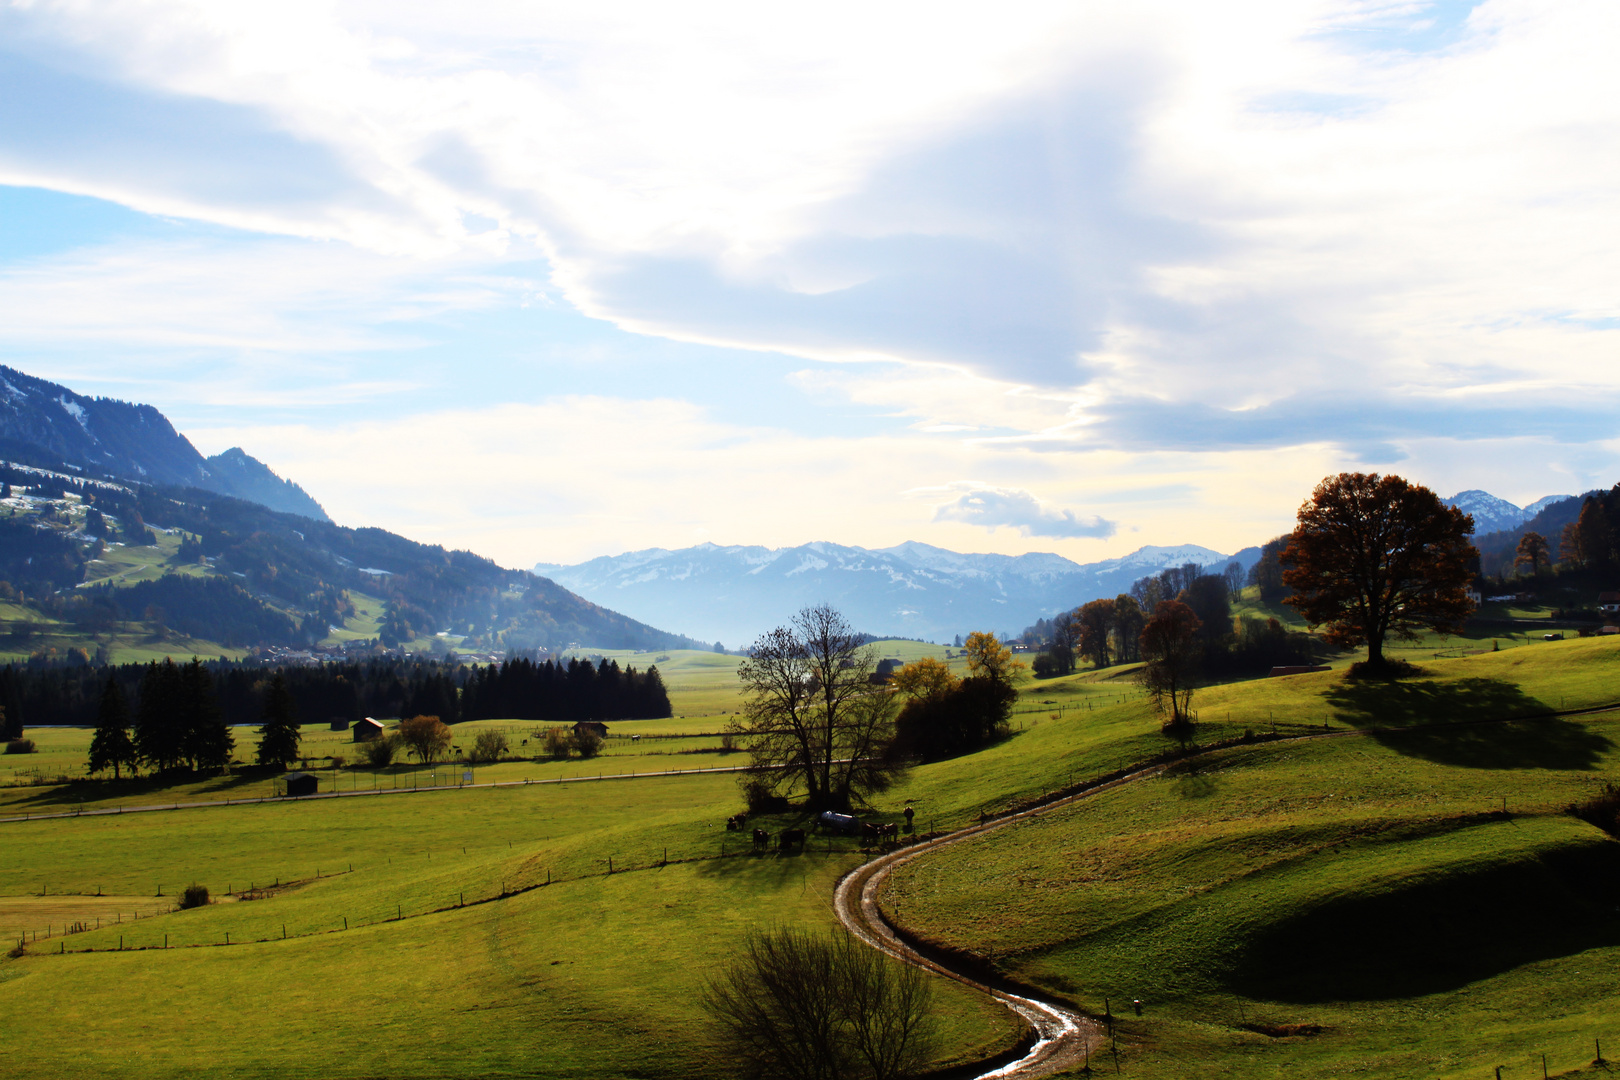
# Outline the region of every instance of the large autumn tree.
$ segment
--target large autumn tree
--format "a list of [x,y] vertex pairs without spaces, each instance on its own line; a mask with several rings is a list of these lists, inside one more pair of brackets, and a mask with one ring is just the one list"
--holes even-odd
[[1385,638],[1413,639],[1422,628],[1442,633],[1458,633],[1473,608],[1466,591],[1474,575],[1472,561],[1479,555],[1470,542],[1473,520],[1459,509],[1445,506],[1433,491],[1394,475],[1344,473],[1324,479],[1298,513],[1298,522],[1281,557],[1284,583],[1295,591],[1285,602],[1298,609],[1309,623],[1326,628],[1325,639],[1341,647],[1367,646],[1369,667],[1383,667]]

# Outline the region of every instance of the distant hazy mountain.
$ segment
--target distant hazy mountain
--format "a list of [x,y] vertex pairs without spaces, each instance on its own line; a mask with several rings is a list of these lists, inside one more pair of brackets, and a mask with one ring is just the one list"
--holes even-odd
[[1049,552],[1020,555],[964,554],[916,542],[875,550],[819,542],[786,549],[706,544],[681,550],[653,549],[594,559],[577,565],[537,564],[533,570],[590,600],[647,622],[740,648],[808,604],[827,602],[840,609],[855,626],[872,633],[944,641],[975,630],[1018,631],[1038,619],[1101,596],[1115,596],[1141,577],[1184,562],[1224,566],[1229,557],[1201,546],[1147,547],[1120,558],[1083,565]]
[[1547,496],[1525,507],[1520,507],[1482,490],[1470,489],[1443,501],[1447,506],[1455,506],[1474,517],[1476,536],[1513,529],[1537,515],[1548,506],[1573,497],[1566,495]]
[[157,484],[195,487],[256,502],[269,508],[325,521],[330,520],[318,503],[293,482],[280,479],[269,468],[237,447],[207,460],[155,407],[105,398],[92,398],[8,367],[0,366],[0,453],[13,460],[61,462],[117,477]]

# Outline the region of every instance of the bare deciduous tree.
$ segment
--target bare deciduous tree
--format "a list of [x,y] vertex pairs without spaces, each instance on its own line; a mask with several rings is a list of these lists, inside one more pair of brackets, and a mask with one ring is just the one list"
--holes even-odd
[[702,1000],[744,1077],[801,1080],[893,1080],[917,1073],[928,1061],[933,1047],[935,1023],[930,1010],[931,989],[924,972],[891,960],[843,932],[823,937],[799,929],[750,933],[741,956],[707,985]]
[[897,701],[887,686],[871,682],[877,655],[835,609],[823,604],[801,610],[789,624],[760,636],[737,672],[747,695],[742,717],[732,725],[753,757],[752,779],[779,791],[802,785],[812,808],[845,809],[869,793],[886,789],[900,767],[892,752]]

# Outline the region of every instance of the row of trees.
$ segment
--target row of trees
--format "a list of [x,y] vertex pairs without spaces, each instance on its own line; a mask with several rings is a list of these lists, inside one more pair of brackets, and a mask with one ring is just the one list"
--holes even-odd
[[516,659],[472,671],[462,689],[459,713],[461,719],[509,718],[548,721],[595,719],[659,718],[672,716],[672,705],[656,665],[639,672],[633,665],[621,670],[616,660],[604,659],[595,665],[578,658],[565,664]]
[[140,764],[155,772],[180,769],[211,772],[228,766],[236,743],[220,709],[209,672],[195,659],[182,667],[167,659],[148,665],[140,681],[139,704],[132,715],[125,693],[117,678],[108,678],[101,693],[96,730],[90,749],[90,770],[95,773],[112,767],[116,778],[126,768],[133,772]]
[[[229,725],[255,724],[263,713],[265,693],[275,676],[282,677],[296,713],[315,723],[336,719],[352,722],[364,716],[437,715],[448,723],[488,717],[559,721],[671,716],[670,700],[657,670],[620,669],[615,661],[551,663],[520,659],[479,667],[403,658],[377,658],[363,662],[292,666],[275,670],[223,659],[200,662],[218,708]],[[148,665],[96,666],[81,664],[8,665],[0,669],[0,709],[5,709],[7,737],[20,738],[24,724],[90,726],[97,722],[104,683],[112,678],[130,701],[140,700]]]

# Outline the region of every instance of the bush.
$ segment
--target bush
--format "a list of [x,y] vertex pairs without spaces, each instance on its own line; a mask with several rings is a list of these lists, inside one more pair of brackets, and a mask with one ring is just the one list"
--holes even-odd
[[400,749],[401,743],[397,733],[387,733],[376,737],[362,744],[368,761],[372,766],[381,768],[392,764]]
[[603,739],[593,729],[585,728],[572,733],[571,740],[573,748],[582,758],[588,759],[597,755],[600,751]]
[[546,756],[556,760],[564,760],[571,756],[573,747],[571,733],[566,727],[552,727],[547,729],[544,734],[543,745]]
[[209,892],[206,886],[193,883],[184,889],[178,906],[182,909],[191,909],[206,906],[211,902]]
[[36,746],[33,740],[24,738],[7,741],[5,748],[5,754],[27,754],[36,752]]
[[739,781],[739,787],[750,813],[763,814],[785,813],[791,808],[787,798],[777,793],[770,783],[760,777],[744,775]]
[[709,982],[700,999],[727,1048],[726,1058],[745,1076],[868,1077],[883,1080],[917,1074],[930,1058],[938,1022],[931,1009],[931,982],[921,970],[895,961],[844,932],[823,937],[800,929],[750,932],[741,955]]
[[1620,788],[1611,782],[1605,782],[1600,792],[1587,800],[1570,806],[1568,812],[1614,836],[1620,837]]
[[473,762],[495,762],[500,760],[509,750],[509,742],[505,733],[492,729],[485,729],[478,732],[469,759]]

